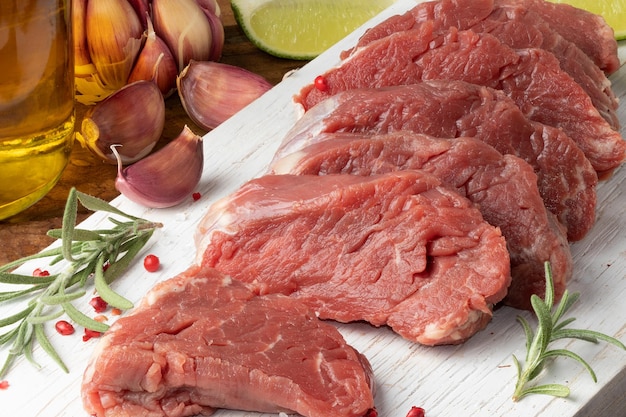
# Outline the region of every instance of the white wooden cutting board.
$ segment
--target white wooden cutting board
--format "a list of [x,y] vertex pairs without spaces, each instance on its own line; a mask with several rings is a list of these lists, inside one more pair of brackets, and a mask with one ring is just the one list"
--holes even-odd
[[[511,399],[516,375],[511,354],[523,358],[525,352],[523,331],[515,319],[519,311],[505,307],[496,311],[488,327],[461,346],[427,348],[404,341],[387,329],[376,329],[364,324],[338,325],[349,342],[368,357],[374,367],[377,389],[375,398],[380,417],[404,417],[412,405],[424,407],[427,417],[453,417],[616,416],[626,416],[626,353],[606,344],[594,345],[578,341],[561,345],[579,353],[596,370],[599,379],[596,384],[577,362],[558,359],[541,381],[568,384],[573,393],[567,400],[535,395],[515,404]],[[114,205],[129,213],[163,223],[165,227],[156,233],[143,252],[157,254],[163,263],[159,273],[149,274],[138,262],[116,285],[118,290],[136,303],[159,280],[167,279],[186,269],[194,260],[193,234],[197,223],[212,202],[232,192],[248,179],[262,174],[285,133],[298,117],[291,100],[292,96],[317,75],[338,62],[338,52],[355,44],[362,28],[288,78],[257,101],[205,137],[206,167],[199,190],[203,198],[166,211],[145,209],[121,197],[113,201]],[[571,310],[578,327],[598,330],[626,341],[626,167],[621,167],[609,181],[599,185],[598,224],[583,241],[572,246],[576,272],[569,288],[582,293],[581,301]],[[0,391],[0,417],[86,417],[80,398],[80,385],[83,371],[97,340],[83,343],[79,334],[67,337],[58,336],[50,327],[51,340],[71,369],[69,374],[64,373],[37,347],[35,355],[43,367],[38,371],[21,358],[7,377],[10,387]],[[400,0],[372,21],[367,26],[416,5],[414,0]],[[626,101],[626,66],[612,78],[617,95]],[[96,213],[82,224],[85,228],[108,227],[105,214]],[[255,413],[221,410],[215,415],[227,417],[261,416]],[[622,126],[626,126],[626,105],[622,105],[618,113]],[[32,263],[21,268],[27,274],[41,264]],[[15,309],[4,306],[0,311],[3,317]],[[0,361],[6,356],[7,349],[0,351]],[[622,45],[620,53],[624,57],[626,45]]]

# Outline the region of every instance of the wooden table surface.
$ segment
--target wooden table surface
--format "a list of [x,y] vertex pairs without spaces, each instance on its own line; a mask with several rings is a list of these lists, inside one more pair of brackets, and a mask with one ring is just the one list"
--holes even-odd
[[[10,218],[0,222],[0,265],[37,252],[51,244],[53,240],[45,235],[47,230],[61,226],[65,202],[70,188],[75,187],[80,191],[99,197],[108,201],[113,199],[120,194],[114,187],[117,167],[103,162],[76,142],[68,165],[56,186],[40,201],[26,210]],[[274,84],[280,82],[284,74],[293,69],[303,66],[305,62],[276,58],[261,51],[251,44],[236,23],[228,0],[218,0],[222,13],[222,20],[225,30],[225,43],[221,62],[239,66],[264,76],[269,81]],[[186,123],[197,134],[204,135],[206,132],[193,123],[185,113],[176,94],[166,99],[166,124],[159,146],[163,145],[178,135]],[[80,126],[82,114],[87,110],[80,105],[77,109],[77,126]],[[81,208],[79,222],[91,213]]]

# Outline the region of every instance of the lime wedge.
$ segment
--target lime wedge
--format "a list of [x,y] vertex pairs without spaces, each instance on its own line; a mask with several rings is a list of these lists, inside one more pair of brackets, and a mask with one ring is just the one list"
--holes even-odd
[[300,60],[308,60],[314,58],[392,4],[396,0],[231,0],[231,5],[236,21],[253,44],[263,51],[278,57]]
[[555,3],[565,3],[581,9],[583,9],[595,14],[600,15],[604,18],[608,25],[612,27],[615,33],[615,40],[621,40],[626,39],[626,0],[549,0]]

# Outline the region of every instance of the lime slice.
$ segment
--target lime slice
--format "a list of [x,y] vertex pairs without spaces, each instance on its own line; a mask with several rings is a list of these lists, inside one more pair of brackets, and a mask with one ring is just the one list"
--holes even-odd
[[278,57],[301,60],[306,60],[314,58],[392,4],[396,0],[231,0],[231,5],[236,20],[252,43],[265,52]]
[[555,3],[565,3],[588,11],[602,16],[604,18],[608,25],[612,27],[615,33],[615,40],[621,40],[626,39],[626,0],[549,0]]

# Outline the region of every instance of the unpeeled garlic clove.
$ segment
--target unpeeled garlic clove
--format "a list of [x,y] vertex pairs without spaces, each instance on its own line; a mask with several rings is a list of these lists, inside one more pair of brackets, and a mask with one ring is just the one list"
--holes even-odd
[[222,20],[221,19],[218,14],[216,14],[205,9],[203,9],[206,15],[210,25],[212,33],[212,43],[211,50],[208,61],[219,61],[222,55],[224,43],[225,43],[225,34]]
[[142,46],[143,27],[132,6],[125,0],[98,0],[87,2],[85,27],[91,60],[96,68],[100,82],[109,89],[115,91],[126,84],[136,58]]
[[147,16],[146,22],[147,26],[146,33],[146,40],[127,82],[131,83],[140,80],[150,80],[156,82],[164,97],[166,98],[173,93],[176,87],[176,78],[178,73],[178,69],[174,58],[169,48],[165,43],[155,32],[150,18]]
[[264,78],[259,75],[238,67],[226,64],[209,61],[200,62],[192,60],[189,64],[179,75],[177,79],[178,93],[185,111],[194,122],[204,129],[209,130],[214,128],[272,88],[271,84]]
[[86,32],[86,22],[87,0],[72,0],[72,18],[74,61],[75,67],[82,67],[91,64],[91,59],[89,55]]
[[170,49],[176,60],[180,72],[191,59],[203,61],[210,58],[212,47],[212,31],[210,23],[202,9],[194,0],[153,0],[152,5],[154,26],[157,34],[163,39]]
[[131,200],[146,207],[155,208],[164,208],[174,206],[191,197],[202,176],[204,160],[202,138],[185,126],[179,136],[158,151],[123,169],[120,161],[118,161],[118,173],[115,184],[118,191]]
[[150,153],[162,134],[165,120],[165,105],[163,97],[158,87],[154,82],[141,80],[128,84],[92,107],[86,115],[81,126],[81,131],[76,133],[76,137],[81,143],[106,161],[113,164],[118,161],[110,148],[113,144],[121,145],[119,152],[123,164],[128,164],[134,162]]

